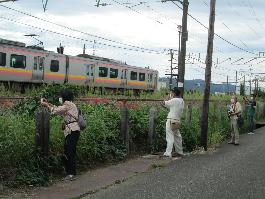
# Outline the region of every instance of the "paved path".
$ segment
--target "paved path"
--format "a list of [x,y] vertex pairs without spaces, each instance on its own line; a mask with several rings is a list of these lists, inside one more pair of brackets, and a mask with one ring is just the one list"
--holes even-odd
[[115,184],[120,184],[125,180],[134,176],[140,175],[144,172],[151,170],[155,167],[164,166],[168,164],[172,160],[166,159],[160,159],[159,156],[153,156],[149,155],[149,156],[140,157],[135,159],[127,160],[126,162],[115,165],[107,166],[106,167],[93,170],[91,170],[81,175],[74,181],[69,181],[65,182],[61,181],[49,187],[42,187],[36,188],[32,190],[27,190],[23,192],[14,191],[10,190],[8,194],[4,195],[4,196],[0,194],[0,198],[6,198],[19,199],[23,198],[32,199],[62,199],[80,197],[99,190],[104,189]]
[[118,185],[112,186],[108,188],[86,196],[83,198],[108,199],[265,199],[265,127],[256,131],[256,135],[242,135],[240,141],[240,146],[223,144],[217,152],[210,154],[189,156],[181,160],[171,162],[167,167],[158,169],[152,171],[130,179]]

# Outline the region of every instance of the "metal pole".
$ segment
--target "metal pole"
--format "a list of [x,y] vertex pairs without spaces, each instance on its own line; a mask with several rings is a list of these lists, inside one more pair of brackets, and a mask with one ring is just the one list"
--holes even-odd
[[236,80],[235,93],[236,95],[237,89],[237,85],[238,81],[237,83],[238,79],[238,71],[236,71]]
[[182,29],[181,42],[181,46],[180,59],[178,65],[178,72],[179,76],[178,79],[179,79],[178,84],[179,90],[181,91],[181,95],[183,98],[184,92],[184,84],[185,70],[185,66],[186,48],[186,43],[188,39],[187,23],[188,11],[189,1],[187,0],[183,0],[183,8],[182,25]]
[[251,81],[252,81],[251,78],[249,82],[250,84],[250,96],[252,92]]
[[244,76],[244,93],[242,94],[246,95],[246,87],[245,74]]
[[227,92],[229,95],[229,83],[228,85],[229,81],[229,76],[227,74]]
[[215,10],[216,0],[211,0],[210,5],[210,12],[209,25],[208,38],[207,55],[206,60],[205,79],[205,86],[203,102],[203,106],[201,118],[201,144],[204,148],[205,151],[207,151],[208,145],[208,124],[209,104],[210,91],[211,75],[212,62],[213,46],[214,32],[215,14]]

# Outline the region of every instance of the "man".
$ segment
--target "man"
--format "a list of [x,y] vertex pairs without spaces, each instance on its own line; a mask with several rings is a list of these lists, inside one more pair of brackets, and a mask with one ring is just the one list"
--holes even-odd
[[242,110],[241,105],[237,100],[237,97],[235,96],[233,96],[231,100],[231,110],[229,111],[229,115],[231,122],[231,140],[227,143],[230,144],[239,145],[239,129],[237,120],[241,115]]
[[246,98],[244,98],[247,108],[248,125],[249,132],[249,133],[247,134],[252,135],[255,133],[253,133],[254,129],[254,116],[256,108],[256,104],[255,95],[252,95],[251,97],[251,101],[250,101]]
[[180,122],[184,107],[184,102],[182,98],[180,96],[180,90],[176,88],[173,88],[170,93],[165,100],[165,106],[170,110],[167,117],[166,126],[166,136],[167,146],[166,151],[164,154],[165,157],[172,157],[172,156],[173,144],[176,152],[179,156],[183,156],[182,139],[182,137],[179,130]]

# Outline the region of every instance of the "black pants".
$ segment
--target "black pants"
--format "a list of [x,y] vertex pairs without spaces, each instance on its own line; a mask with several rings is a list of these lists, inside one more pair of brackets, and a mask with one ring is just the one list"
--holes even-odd
[[80,132],[78,131],[74,131],[65,138],[64,150],[65,156],[65,168],[67,175],[76,175],[76,147],[80,134]]

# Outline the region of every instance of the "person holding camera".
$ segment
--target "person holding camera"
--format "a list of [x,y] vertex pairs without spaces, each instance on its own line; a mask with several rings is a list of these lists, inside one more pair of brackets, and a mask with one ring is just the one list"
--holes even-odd
[[63,180],[72,180],[75,178],[76,172],[76,149],[77,143],[79,139],[80,133],[80,128],[78,124],[78,111],[77,107],[73,102],[74,96],[72,91],[68,89],[64,89],[61,94],[61,97],[59,98],[60,106],[56,106],[49,103],[44,99],[42,99],[41,105],[47,107],[51,112],[52,113],[63,117],[64,118],[64,122],[62,125],[62,129],[64,133],[65,139],[64,147],[65,159],[65,166],[66,176]]
[[174,145],[176,153],[180,156],[182,157],[183,156],[182,137],[179,129],[180,127],[180,122],[181,118],[184,108],[184,101],[180,96],[180,90],[176,87],[172,89],[170,93],[165,100],[165,106],[170,109],[169,110],[166,123],[166,136],[167,146],[166,151],[164,154],[165,157],[172,157],[172,155],[173,145]]
[[235,96],[233,96],[231,100],[231,104],[230,109],[228,112],[228,116],[230,117],[231,125],[231,140],[227,143],[230,144],[239,145],[239,131],[238,120],[241,116],[242,108],[241,109],[241,104],[237,101],[237,97]]
[[250,102],[247,97],[245,97],[243,98],[245,102],[247,109],[248,126],[249,132],[248,134],[251,135],[255,134],[254,133],[254,118],[256,107],[256,102],[255,95],[252,95],[251,98]]

